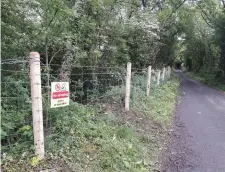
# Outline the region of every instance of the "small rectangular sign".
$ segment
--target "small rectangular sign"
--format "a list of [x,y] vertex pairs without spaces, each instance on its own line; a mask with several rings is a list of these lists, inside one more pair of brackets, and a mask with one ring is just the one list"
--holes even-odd
[[52,82],[51,85],[51,108],[53,108],[65,106],[69,105],[69,82]]

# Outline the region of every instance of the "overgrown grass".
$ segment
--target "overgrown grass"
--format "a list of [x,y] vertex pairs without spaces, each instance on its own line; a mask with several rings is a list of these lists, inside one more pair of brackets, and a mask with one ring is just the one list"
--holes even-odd
[[[104,112],[104,109],[95,106],[91,107],[71,102],[70,106],[64,108],[48,109],[52,119],[52,128],[51,132],[46,134],[45,141],[46,157],[44,161],[40,161],[34,157],[25,157],[20,159],[8,158],[3,159],[4,163],[3,167],[4,171],[21,171],[39,171],[45,169],[56,169],[59,171],[80,171],[78,172],[98,171],[113,172],[111,171],[137,172],[153,171],[152,166],[157,160],[159,152],[159,146],[155,147],[155,143],[151,141],[140,133],[138,133],[130,126],[124,123],[119,122],[118,117],[125,114],[114,114],[118,112]],[[151,89],[150,97],[146,98],[144,88],[140,87],[136,83],[134,89],[136,94],[132,96],[133,101],[132,106],[132,110],[136,110],[139,117],[144,116],[162,125],[168,125],[171,121],[176,99],[176,95],[179,84],[178,78],[173,78],[160,87]],[[124,87],[114,87],[105,94],[105,103],[119,103],[124,96]],[[149,132],[148,138],[155,133]],[[144,133],[147,131],[141,131]],[[12,155],[7,155],[8,157]]]
[[163,85],[160,87],[153,88],[150,93],[150,97],[149,98],[145,98],[145,97],[139,101],[136,101],[135,108],[136,108],[141,112],[143,112],[151,117],[153,121],[162,125],[169,125],[172,120],[172,116],[175,106],[176,102],[176,98],[178,94],[179,81],[178,78],[172,78],[172,79],[168,81]]
[[178,94],[178,89],[180,82],[177,76],[173,76],[170,80],[165,81],[163,84],[162,80],[160,86],[156,86],[156,82],[152,84],[151,83],[150,96],[146,98],[146,90],[145,92],[146,83],[145,78],[142,77],[144,76],[139,76],[133,79],[133,85],[135,85],[132,89],[132,104],[133,108],[137,110],[139,113],[143,113],[151,117],[152,120],[157,123],[161,125],[166,125],[170,123],[172,118],[173,111],[175,107],[176,102],[176,98]]
[[190,72],[186,72],[186,74],[190,77],[200,81],[200,82],[209,86],[211,86],[219,90],[220,90],[225,93],[225,79],[220,78],[220,79],[215,77],[215,74],[208,74],[203,72],[197,73]]

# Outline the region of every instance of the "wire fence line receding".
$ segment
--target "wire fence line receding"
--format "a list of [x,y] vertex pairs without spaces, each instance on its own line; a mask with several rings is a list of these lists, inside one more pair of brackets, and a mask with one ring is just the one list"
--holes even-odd
[[[40,132],[42,132],[41,125],[43,126],[43,137],[44,135],[43,147],[46,152],[51,152],[53,148],[60,144],[57,133],[58,131],[63,132],[64,129],[59,127],[56,123],[63,123],[63,113],[67,113],[69,108],[75,114],[74,106],[81,104],[84,108],[84,112],[92,118],[93,110],[98,110],[119,101],[121,105],[121,111],[125,106],[125,101],[127,94],[129,100],[128,105],[132,107],[135,102],[135,97],[138,93],[138,89],[142,89],[146,94],[146,96],[151,95],[151,89],[163,83],[170,77],[171,71],[170,67],[165,68],[162,70],[150,68],[152,70],[147,69],[131,68],[129,77],[127,77],[128,73],[126,67],[94,66],[83,66],[71,65],[70,71],[62,73],[60,70],[60,65],[56,64],[46,65],[40,64],[40,74],[41,82],[32,88],[31,75],[29,74],[29,61],[20,61],[16,63],[2,63],[1,74],[2,95],[1,104],[2,117],[1,134],[2,152],[3,160],[6,153],[20,158],[29,156],[32,157],[37,155],[43,158],[44,152],[36,150],[41,148],[41,142],[38,147],[34,141],[36,137],[36,142],[40,142]],[[67,107],[63,107],[52,109],[50,107],[50,103],[51,91],[49,86],[51,82],[65,81],[66,77],[70,87],[70,105]],[[43,109],[35,109],[42,117],[36,118],[37,121],[34,121],[34,109],[32,109],[32,105],[33,101],[38,101],[38,98],[42,100]],[[31,93],[32,89],[37,89],[40,83],[41,89],[41,96],[33,100]],[[39,128],[36,134],[34,127],[37,127],[34,122],[38,122],[38,126]],[[129,93],[125,93],[127,88],[131,87]],[[72,135],[74,129],[70,129]],[[39,133],[39,137],[34,136]],[[36,61],[32,63],[38,63]]]

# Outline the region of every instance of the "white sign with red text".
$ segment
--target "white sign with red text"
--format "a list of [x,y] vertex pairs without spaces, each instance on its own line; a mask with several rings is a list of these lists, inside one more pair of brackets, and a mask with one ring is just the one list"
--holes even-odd
[[51,85],[51,108],[61,107],[69,105],[69,82],[52,82]]

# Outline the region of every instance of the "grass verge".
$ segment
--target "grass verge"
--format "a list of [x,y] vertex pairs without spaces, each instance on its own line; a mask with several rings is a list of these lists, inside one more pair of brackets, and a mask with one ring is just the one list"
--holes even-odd
[[192,78],[198,80],[202,83],[215,88],[223,92],[224,94],[225,92],[225,80],[220,79],[216,79],[215,76],[211,75],[207,75],[202,73],[197,74],[197,73],[190,72],[186,72],[187,75]]
[[[86,106],[77,103],[73,103],[68,107],[57,109],[49,109],[52,119],[52,126],[50,134],[46,134],[45,139],[45,144],[46,154],[45,158],[42,162],[35,157],[24,156],[19,158],[13,157],[13,152],[6,153],[3,159],[2,170],[11,172],[39,171],[48,169],[52,169],[56,171],[73,171],[86,172],[101,171],[110,172],[114,171],[133,172],[143,172],[160,170],[159,155],[162,148],[162,142],[164,131],[170,126],[175,106],[177,92],[179,87],[179,82],[177,78],[173,78],[160,87],[151,89],[150,97],[146,98],[144,88],[136,86],[131,110],[128,114],[122,111],[121,99],[123,98],[123,87],[115,87],[104,95],[106,96],[98,103],[99,106]],[[22,153],[29,155],[29,152]],[[33,151],[31,147],[30,151]]]
[[139,112],[143,112],[151,118],[154,122],[159,124],[163,126],[169,125],[171,124],[173,111],[175,107],[176,102],[176,98],[178,94],[179,82],[178,78],[173,78],[160,87],[157,87],[151,90],[150,97],[148,98],[143,97],[135,104],[134,108],[138,110]]

